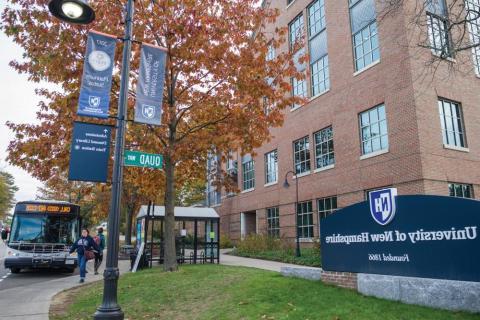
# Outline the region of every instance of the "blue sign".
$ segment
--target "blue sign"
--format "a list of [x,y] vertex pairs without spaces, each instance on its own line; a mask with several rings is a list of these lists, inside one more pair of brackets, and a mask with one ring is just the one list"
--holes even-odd
[[136,122],[154,125],[161,125],[162,105],[164,86],[166,55],[166,49],[146,44],[143,44],[141,50],[141,57],[139,75],[137,84],[134,120]]
[[73,134],[71,146],[69,173],[69,180],[97,182],[106,182],[108,174],[108,164],[110,156],[110,146],[111,126],[101,125],[79,122],[74,122]]
[[370,211],[375,221],[381,225],[387,225],[394,217],[396,210],[396,205],[395,198],[397,194],[397,190],[395,188],[386,189],[373,191],[369,192],[369,201]]
[[358,203],[340,210],[320,221],[322,268],[328,271],[367,273],[480,282],[480,201],[475,200],[441,196],[415,195],[395,196],[395,190],[387,189],[372,193],[368,201]]
[[90,30],[87,41],[87,49],[85,59],[77,114],[81,116],[88,116],[102,118],[108,118],[109,114],[110,93],[112,80],[112,74],[114,63],[114,58],[116,43],[116,37]]

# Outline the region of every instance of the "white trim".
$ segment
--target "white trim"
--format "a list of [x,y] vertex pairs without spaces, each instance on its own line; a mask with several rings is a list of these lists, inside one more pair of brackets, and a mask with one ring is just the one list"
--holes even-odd
[[377,151],[362,155],[359,159],[362,160],[378,156],[389,152],[389,149],[383,149],[385,150],[381,150]]
[[296,179],[298,176],[298,178],[306,176],[311,174],[311,173],[310,169],[309,171],[299,174],[293,176],[293,179]]
[[214,208],[219,207],[223,204],[220,203],[220,204],[211,205],[210,208]]
[[330,88],[328,88],[328,89],[321,93],[314,96],[309,99],[309,103],[310,102],[316,99],[329,92],[330,90]]
[[251,189],[242,190],[241,192],[242,194],[245,193],[251,192],[255,190],[255,188],[249,188]]
[[278,178],[277,181],[272,182],[265,184],[264,183],[264,187],[267,187],[278,184]]
[[332,165],[323,166],[325,167],[318,168],[314,170],[314,173],[316,173],[324,171],[331,169],[333,169],[335,166],[335,164],[330,164]]
[[434,50],[436,49],[432,48],[431,51],[433,56],[435,56],[441,60],[445,60],[449,61],[453,63],[456,63],[457,62],[456,59],[449,57],[441,57],[441,55],[437,54]]
[[296,0],[292,0],[292,2],[286,6],[286,10],[287,9],[292,6],[293,2],[294,4]]
[[[311,238],[300,238],[298,239],[300,243],[312,243],[314,242],[314,238],[313,237]],[[297,242],[297,241],[295,239],[295,242]]]
[[295,106],[295,107],[290,109],[290,112],[293,112],[301,108],[302,107],[304,106],[302,105],[297,105],[299,106]]
[[380,59],[366,67],[355,72],[353,74],[354,77],[372,68],[377,65],[381,62],[381,59]]
[[469,148],[462,147],[449,145],[445,144],[443,144],[444,149],[448,149],[462,152],[469,152]]

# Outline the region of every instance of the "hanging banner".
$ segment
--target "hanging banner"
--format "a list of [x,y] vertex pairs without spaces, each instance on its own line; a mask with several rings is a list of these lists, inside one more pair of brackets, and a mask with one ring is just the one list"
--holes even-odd
[[87,116],[101,118],[108,118],[109,114],[109,104],[112,79],[112,74],[114,63],[114,56],[116,44],[116,37],[111,35],[90,31],[87,40],[87,49],[85,59],[77,114],[81,116]]
[[165,72],[166,56],[166,49],[146,44],[143,44],[141,50],[141,59],[136,94],[135,114],[134,121],[136,122],[154,125],[161,125],[162,105]]
[[102,125],[80,122],[75,122],[74,124],[70,155],[69,176],[69,180],[77,181],[106,182],[108,174],[108,164],[110,156],[110,139],[112,126]]

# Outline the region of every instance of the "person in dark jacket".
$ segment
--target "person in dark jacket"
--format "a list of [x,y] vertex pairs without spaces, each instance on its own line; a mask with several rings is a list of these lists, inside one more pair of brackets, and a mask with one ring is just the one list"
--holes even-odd
[[85,256],[85,251],[100,251],[97,245],[89,234],[88,229],[82,229],[82,233],[80,238],[74,243],[70,249],[70,253],[77,252],[78,258],[78,263],[80,270],[80,283],[84,282],[86,274],[86,266],[87,260]]
[[98,245],[99,249],[97,253],[95,253],[95,262],[94,267],[95,275],[99,274],[98,273],[98,269],[102,262],[103,258],[103,251],[105,248],[105,237],[103,234],[103,229],[104,228],[100,227],[97,230],[97,235],[95,238],[95,243]]

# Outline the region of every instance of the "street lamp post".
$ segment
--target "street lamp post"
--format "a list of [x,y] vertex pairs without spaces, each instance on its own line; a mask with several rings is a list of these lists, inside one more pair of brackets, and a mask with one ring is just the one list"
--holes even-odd
[[[117,290],[119,274],[118,263],[118,256],[119,246],[118,242],[119,234],[119,224],[121,201],[121,197],[123,178],[123,158],[127,112],[128,86],[131,53],[133,20],[134,4],[133,0],[128,0],[126,9],[125,30],[122,64],[121,79],[118,108],[113,169],[111,198],[110,209],[108,219],[109,233],[107,245],[107,252],[106,267],[104,273],[104,290],[102,303],[94,315],[94,319],[124,319],[124,315],[117,301]],[[95,13],[86,0],[52,0],[49,4],[49,9],[54,16],[62,20],[70,23],[87,24],[93,21],[95,17]]]
[[296,191],[295,212],[295,220],[296,240],[296,256],[299,257],[301,256],[300,245],[299,237],[298,222],[298,177],[296,173],[292,171],[288,171],[285,175],[285,180],[283,185],[286,189],[287,188],[291,185],[288,183],[288,174],[292,172],[292,177],[296,178],[295,179]]

